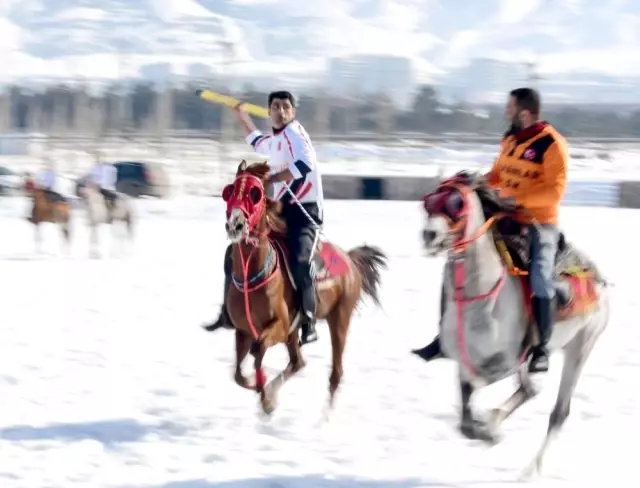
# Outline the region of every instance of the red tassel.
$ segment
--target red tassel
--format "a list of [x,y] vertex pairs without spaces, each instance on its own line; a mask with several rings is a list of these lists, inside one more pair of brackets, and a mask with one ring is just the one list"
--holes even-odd
[[263,388],[266,384],[267,380],[266,374],[265,374],[263,369],[261,368],[257,368],[256,371],[256,387],[259,389]]

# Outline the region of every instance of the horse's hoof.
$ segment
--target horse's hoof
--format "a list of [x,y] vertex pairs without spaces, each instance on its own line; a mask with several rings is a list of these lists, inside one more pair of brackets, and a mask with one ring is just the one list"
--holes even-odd
[[466,421],[461,424],[460,431],[466,438],[473,440],[479,440],[491,444],[496,444],[499,440],[497,436],[487,423],[477,420]]
[[268,416],[270,416],[275,412],[276,408],[276,404],[275,400],[265,400],[261,402],[263,413]]

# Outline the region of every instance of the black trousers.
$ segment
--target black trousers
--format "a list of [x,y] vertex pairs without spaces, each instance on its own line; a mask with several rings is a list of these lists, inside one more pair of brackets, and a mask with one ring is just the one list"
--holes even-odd
[[315,266],[312,259],[317,236],[316,225],[322,225],[322,216],[317,203],[307,203],[302,205],[306,212],[313,219],[312,223],[295,203],[284,203],[282,214],[288,226],[287,236],[291,268],[298,294],[298,303],[309,318],[314,317],[316,312],[316,305],[314,281],[315,275]]

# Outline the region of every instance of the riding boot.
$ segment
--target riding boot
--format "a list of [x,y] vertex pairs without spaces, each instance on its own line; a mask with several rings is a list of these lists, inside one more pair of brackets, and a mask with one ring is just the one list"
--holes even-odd
[[411,352],[419,357],[424,360],[428,362],[435,359],[443,358],[444,356],[441,349],[440,342],[440,337],[438,334],[431,343],[422,348],[418,349],[411,350]]
[[306,344],[317,341],[318,337],[315,325],[315,311],[316,307],[315,292],[313,281],[304,288],[301,293],[301,300],[303,311],[300,328],[301,332],[301,343]]
[[[433,341],[422,348],[411,350],[411,352],[427,362],[436,359],[443,358],[445,357],[442,351],[440,343],[440,337],[438,334],[433,340]],[[444,282],[441,289],[440,306],[440,321],[439,326],[441,327],[442,318],[443,318],[446,305],[446,296]]]
[[232,261],[231,246],[228,247],[225,253],[224,271],[225,276],[224,281],[224,293],[219,315],[217,319],[212,323],[208,325],[204,325],[203,328],[207,331],[212,332],[222,327],[222,328],[233,329],[234,327],[228,314],[226,303],[226,298],[232,283]]
[[549,354],[547,346],[551,335],[556,308],[555,299],[533,297],[532,302],[534,319],[537,325],[540,339],[538,345],[532,349],[531,358],[529,365],[529,372],[534,373],[543,372],[547,372],[549,368]]

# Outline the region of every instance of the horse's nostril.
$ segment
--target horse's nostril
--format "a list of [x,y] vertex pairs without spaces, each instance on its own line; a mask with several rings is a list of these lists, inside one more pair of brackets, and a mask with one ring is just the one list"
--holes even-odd
[[240,231],[241,231],[243,227],[241,223],[237,223],[235,227],[235,231],[239,232]]
[[423,239],[428,242],[433,241],[436,237],[436,232],[433,230],[429,230],[425,229],[424,231],[423,229]]

